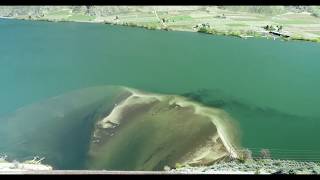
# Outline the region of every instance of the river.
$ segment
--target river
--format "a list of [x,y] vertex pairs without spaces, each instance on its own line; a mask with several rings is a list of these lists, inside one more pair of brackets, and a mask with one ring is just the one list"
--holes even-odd
[[232,37],[209,35],[189,32],[157,31],[136,28],[89,23],[63,22],[59,23],[0,19],[0,117],[13,112],[22,107],[69,91],[93,86],[112,85],[120,85],[157,93],[182,95],[191,97],[209,106],[218,106],[230,114],[239,124],[241,131],[241,138],[242,146],[257,152],[262,148],[270,149],[272,156],[278,158],[304,160],[320,160],[320,146],[318,142],[320,123],[320,70],[320,47],[318,43],[291,41],[270,40],[259,38],[243,39]]

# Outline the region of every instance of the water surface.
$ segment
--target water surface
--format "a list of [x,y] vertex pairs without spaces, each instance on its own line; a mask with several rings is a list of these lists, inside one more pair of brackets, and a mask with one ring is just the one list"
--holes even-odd
[[[320,71],[320,45],[316,43],[304,42],[286,42],[263,39],[251,39],[245,40],[232,37],[214,36],[196,33],[180,32],[150,31],[145,29],[85,23],[58,23],[12,20],[0,20],[0,116],[5,116],[24,106],[73,90],[94,86],[107,85],[122,85],[156,93],[198,95],[202,97],[198,100],[212,106],[219,106],[229,112],[233,118],[239,122],[242,132],[242,146],[253,148],[269,148],[275,157],[320,160],[320,143],[316,140],[320,135],[320,113],[319,109],[320,101]],[[33,126],[32,121],[26,118],[26,126]],[[8,142],[4,142],[1,147],[5,147]]]

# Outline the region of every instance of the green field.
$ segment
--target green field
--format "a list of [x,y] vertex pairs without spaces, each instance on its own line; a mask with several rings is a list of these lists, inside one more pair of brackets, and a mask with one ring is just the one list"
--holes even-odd
[[89,16],[84,14],[73,14],[66,19],[72,21],[74,20],[77,21],[75,20],[82,21],[91,21],[95,19],[97,17],[93,16]]

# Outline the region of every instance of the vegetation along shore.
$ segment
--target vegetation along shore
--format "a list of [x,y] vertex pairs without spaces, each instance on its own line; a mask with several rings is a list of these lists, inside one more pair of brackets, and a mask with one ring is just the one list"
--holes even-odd
[[271,39],[295,40],[299,40],[315,42],[320,42],[320,6],[242,6],[238,7],[228,6],[56,6],[52,7],[48,6],[2,6],[0,9],[0,17],[29,20],[40,20],[58,22],[70,21],[77,22],[103,23],[107,24],[120,25],[135,27],[140,27],[152,30],[168,30],[197,32],[218,35],[234,36],[242,38],[259,37],[263,37]]

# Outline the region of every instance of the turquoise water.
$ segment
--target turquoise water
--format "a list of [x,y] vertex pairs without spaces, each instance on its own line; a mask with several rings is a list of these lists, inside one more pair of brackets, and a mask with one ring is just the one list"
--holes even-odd
[[317,140],[320,134],[320,113],[319,109],[320,101],[320,60],[320,44],[305,42],[286,42],[261,39],[251,39],[245,40],[231,37],[213,36],[198,33],[154,31],[136,28],[84,23],[58,23],[12,20],[0,20],[0,116],[4,116],[19,108],[72,90],[101,85],[121,85],[158,93],[181,94],[197,94],[200,90],[201,102],[214,106],[220,106],[230,113],[233,118],[239,122],[242,133],[242,143],[244,147],[257,148],[269,148],[275,157],[320,160],[320,144]]
[[101,86],[77,90],[39,102],[20,108],[15,112],[9,114],[1,119],[0,134],[0,151],[9,157],[9,160],[16,160],[20,161],[31,160],[34,156],[45,157],[45,162],[51,165],[55,169],[81,169],[85,168],[85,164],[89,147],[91,136],[95,122],[108,114],[114,106],[112,102],[121,91],[119,88]]

